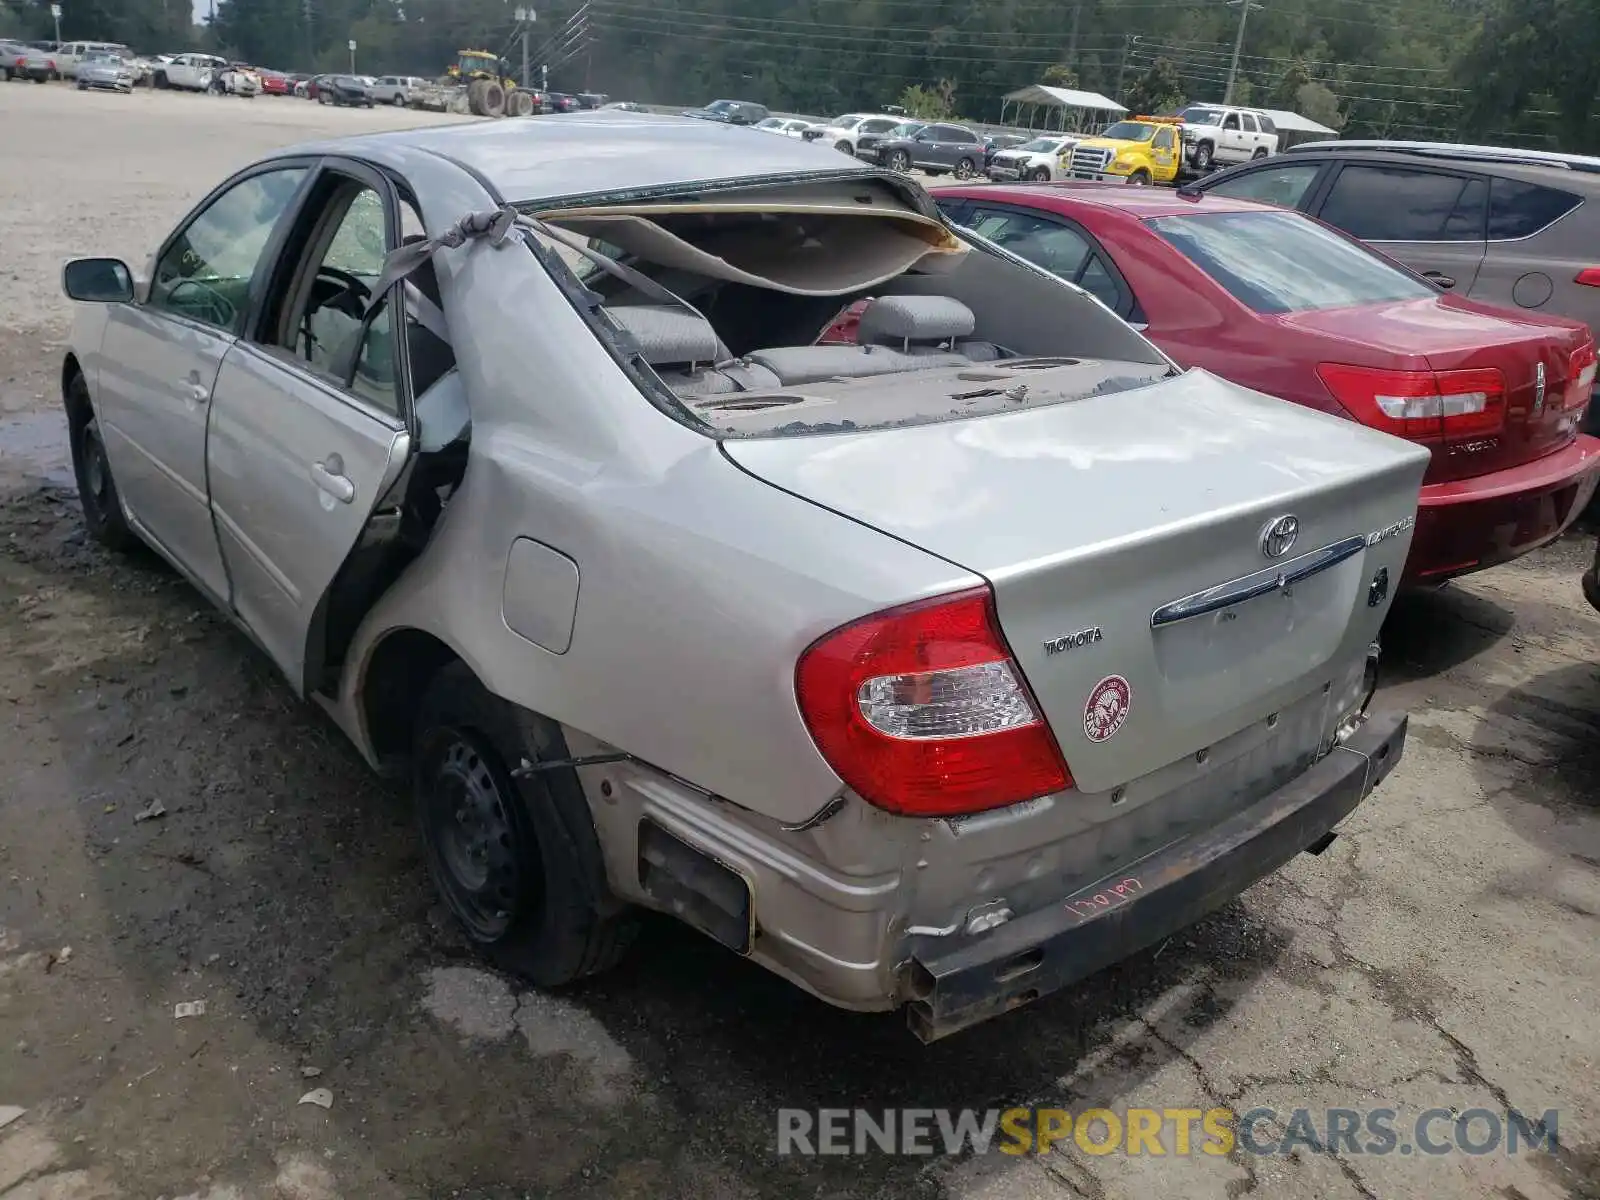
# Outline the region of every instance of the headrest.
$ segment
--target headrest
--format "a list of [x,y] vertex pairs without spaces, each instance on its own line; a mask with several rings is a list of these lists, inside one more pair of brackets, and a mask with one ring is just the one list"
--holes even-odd
[[607,308],[606,312],[619,326],[634,338],[645,361],[653,366],[658,365],[714,362],[718,360],[721,344],[714,328],[706,319],[689,310],[667,305],[623,305]]
[[975,330],[975,316],[967,306],[954,298],[934,295],[898,295],[876,298],[868,304],[860,317],[858,339],[865,343],[900,343],[908,341],[941,341],[970,336]]

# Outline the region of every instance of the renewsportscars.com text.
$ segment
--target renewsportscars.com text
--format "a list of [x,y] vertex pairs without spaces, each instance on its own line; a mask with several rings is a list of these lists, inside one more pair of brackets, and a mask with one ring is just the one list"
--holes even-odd
[[1269,1108],[1132,1108],[1124,1110],[1017,1107],[1003,1110],[906,1109],[870,1111],[861,1109],[778,1110],[777,1151],[780,1155],[890,1155],[1039,1154],[1072,1146],[1089,1155],[1228,1156],[1236,1150],[1262,1158],[1300,1152],[1348,1155],[1482,1155],[1553,1151],[1558,1146],[1557,1109],[1532,1118],[1516,1110],[1434,1108],[1407,1116],[1392,1108],[1275,1111]]

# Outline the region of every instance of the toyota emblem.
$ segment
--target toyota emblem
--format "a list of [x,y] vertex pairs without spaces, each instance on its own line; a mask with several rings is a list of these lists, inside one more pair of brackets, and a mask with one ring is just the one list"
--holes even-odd
[[1296,542],[1299,532],[1299,521],[1295,515],[1286,515],[1275,519],[1267,524],[1262,531],[1260,539],[1260,546],[1263,553],[1269,560],[1281,558],[1289,552]]

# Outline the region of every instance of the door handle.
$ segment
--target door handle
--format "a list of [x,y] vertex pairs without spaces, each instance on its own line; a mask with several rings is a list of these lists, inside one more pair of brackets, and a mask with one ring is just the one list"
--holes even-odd
[[317,462],[311,466],[311,476],[317,487],[340,503],[349,504],[353,502],[356,490],[353,482],[342,473],[342,460],[336,455],[330,455],[326,462]]
[[209,400],[210,392],[204,385],[196,383],[189,383],[186,388],[187,398],[196,404],[204,404]]
[[1432,281],[1442,288],[1447,289],[1453,289],[1456,284],[1456,280],[1436,270],[1431,270],[1423,273],[1424,277]]

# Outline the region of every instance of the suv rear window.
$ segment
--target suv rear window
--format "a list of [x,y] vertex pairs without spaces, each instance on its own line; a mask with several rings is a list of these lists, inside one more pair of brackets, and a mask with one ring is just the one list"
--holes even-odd
[[1515,239],[1533,236],[1572,210],[1582,201],[1578,196],[1552,188],[1508,178],[1494,178],[1490,192],[1488,235],[1490,239]]
[[1295,212],[1234,212],[1151,219],[1147,224],[1238,300],[1257,312],[1275,314],[1435,296],[1430,287],[1394,268],[1365,249]]

